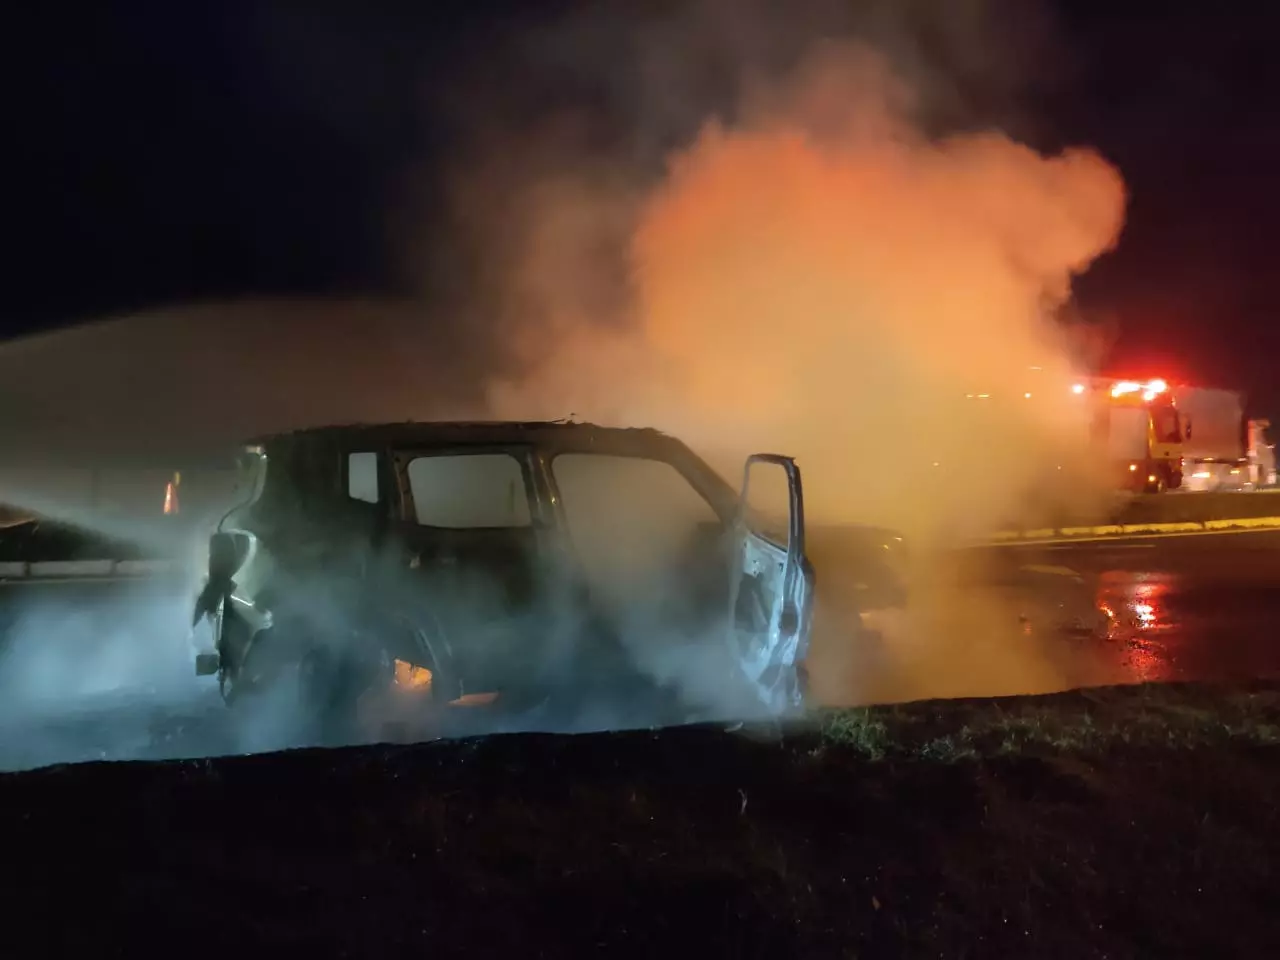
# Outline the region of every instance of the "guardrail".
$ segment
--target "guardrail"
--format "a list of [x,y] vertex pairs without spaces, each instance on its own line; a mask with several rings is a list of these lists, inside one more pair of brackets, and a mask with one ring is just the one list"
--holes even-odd
[[0,584],[8,583],[67,579],[86,580],[132,578],[142,578],[179,571],[181,565],[171,560],[126,560],[92,559],[84,560],[16,561],[0,562]]

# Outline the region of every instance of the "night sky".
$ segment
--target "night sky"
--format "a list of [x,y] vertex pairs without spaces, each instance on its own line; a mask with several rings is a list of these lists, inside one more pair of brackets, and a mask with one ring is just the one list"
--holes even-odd
[[[520,114],[584,101],[607,113],[610,98],[579,77],[540,78],[527,63],[504,61],[505,41],[554,15],[533,2],[223,3],[124,2],[11,16],[6,23],[6,287],[0,336],[9,337],[163,303],[253,295],[403,294],[395,213],[409,184],[428,184],[414,215],[430,216],[432,158],[449,152],[458,101],[484,103],[505,85],[523,86]],[[1116,372],[1169,375],[1247,389],[1256,411],[1280,416],[1280,391],[1271,372],[1280,342],[1280,298],[1271,274],[1280,212],[1280,126],[1274,120],[1280,81],[1273,16],[1265,4],[1160,4],[1158,16],[1115,12],[1121,3],[1062,1],[1047,10],[1037,44],[1020,51],[1015,36],[993,58],[1015,70],[993,85],[957,83],[958,96],[1036,147],[1093,144],[1122,170],[1132,195],[1121,246],[1076,285],[1086,316],[1111,319],[1118,333],[1109,364]],[[442,214],[433,235],[447,245],[450,225]]]

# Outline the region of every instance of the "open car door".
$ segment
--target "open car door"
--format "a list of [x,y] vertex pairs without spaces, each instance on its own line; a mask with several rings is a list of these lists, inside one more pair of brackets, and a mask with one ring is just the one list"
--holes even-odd
[[804,662],[808,649],[813,609],[814,573],[805,553],[805,531],[802,484],[799,469],[792,458],[771,454],[757,454],[747,458],[731,552],[730,613],[730,640],[735,658],[755,694],[771,712],[780,713],[800,707],[805,699]]

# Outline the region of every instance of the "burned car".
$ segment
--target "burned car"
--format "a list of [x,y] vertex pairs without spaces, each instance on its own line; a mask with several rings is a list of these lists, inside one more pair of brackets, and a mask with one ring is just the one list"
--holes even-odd
[[219,523],[209,542],[207,577],[193,619],[213,623],[213,648],[197,657],[197,673],[216,676],[229,704],[287,686],[329,737],[346,736],[370,715],[437,719],[464,705],[502,715],[535,714],[542,730],[593,708],[632,711],[632,722],[679,723],[717,712],[754,709],[776,715],[802,705],[815,576],[806,556],[801,475],[792,459],[767,453],[748,457],[738,491],[682,442],[654,430],[609,428],[579,423],[451,423],[362,425],[311,429],[260,439],[246,447],[247,495]]

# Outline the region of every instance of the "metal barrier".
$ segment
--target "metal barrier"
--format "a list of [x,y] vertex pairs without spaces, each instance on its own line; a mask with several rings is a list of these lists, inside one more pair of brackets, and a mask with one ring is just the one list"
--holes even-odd
[[113,579],[136,579],[180,571],[180,564],[171,560],[125,560],[96,559],[92,560],[57,561],[26,561],[0,562],[0,584],[24,581],[65,579],[88,580]]

